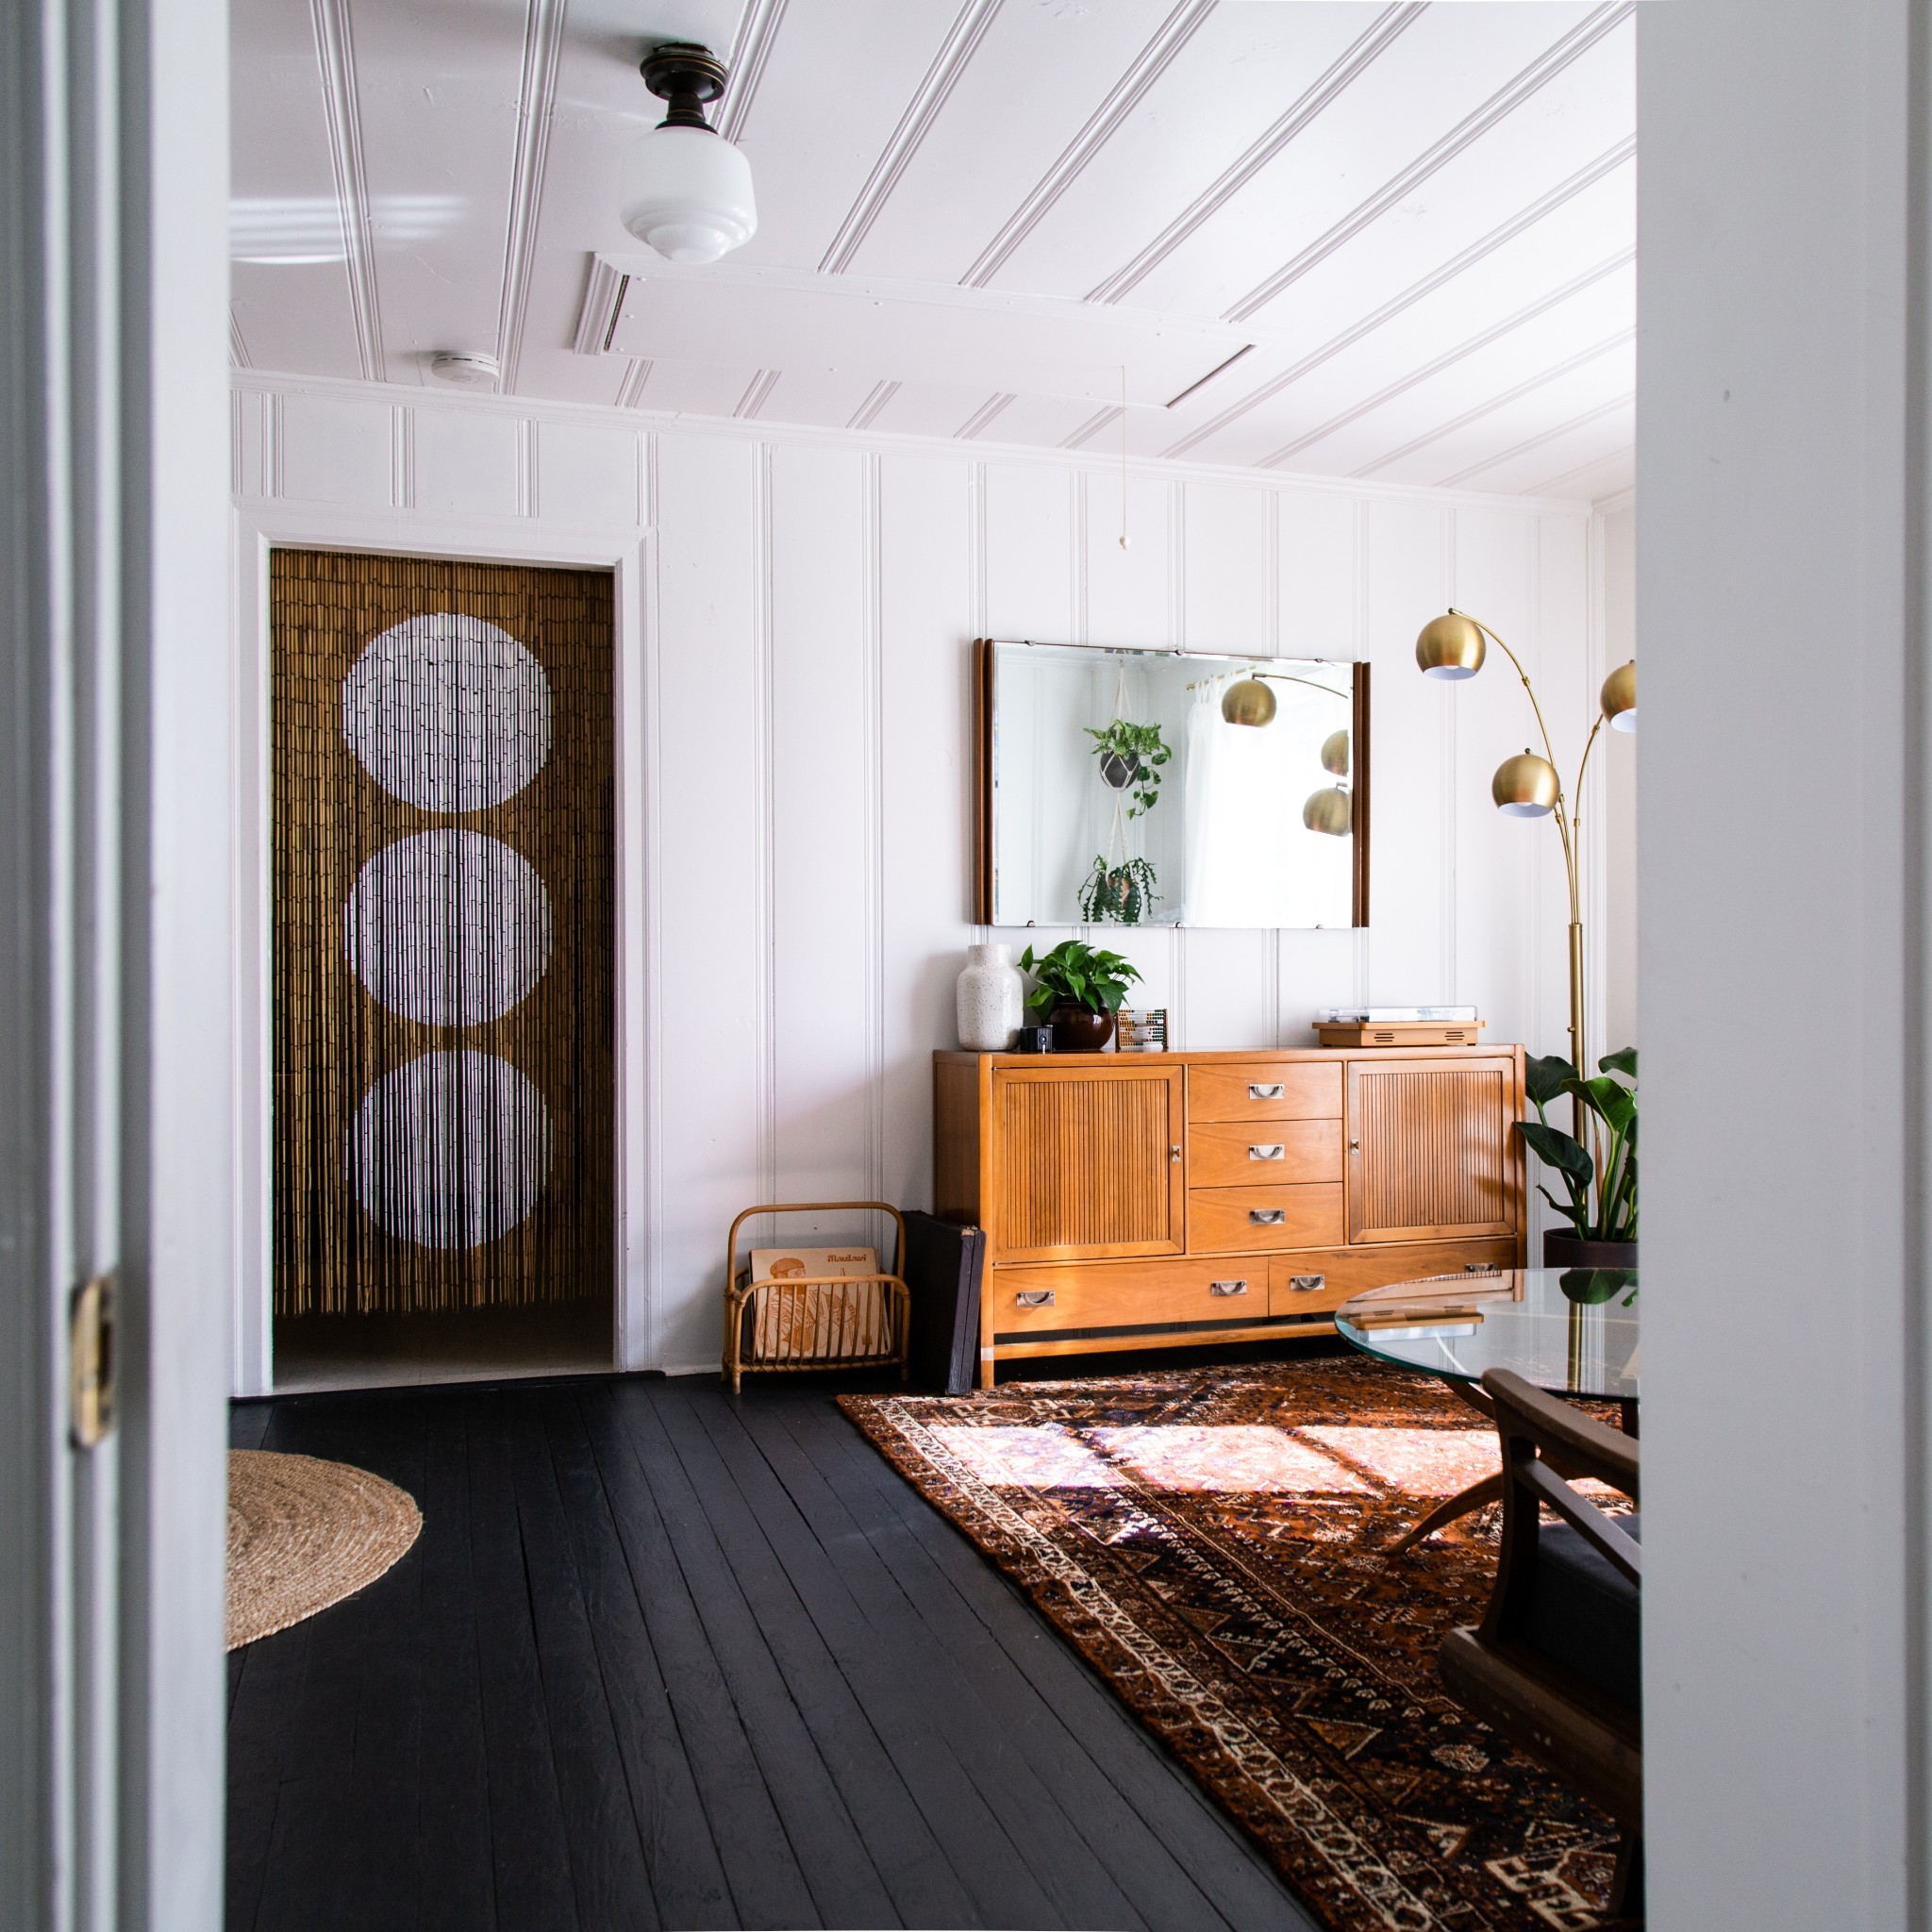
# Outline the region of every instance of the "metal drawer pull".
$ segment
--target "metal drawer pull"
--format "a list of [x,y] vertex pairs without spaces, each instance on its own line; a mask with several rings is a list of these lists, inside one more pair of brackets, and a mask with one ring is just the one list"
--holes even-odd
[[1055,1306],[1056,1291],[1049,1290],[1019,1291],[1016,1295],[1017,1305],[1024,1309]]
[[1209,1283],[1210,1294],[1219,1297],[1246,1295],[1248,1291],[1248,1281],[1244,1278],[1226,1280],[1214,1280]]
[[1274,1225],[1282,1224],[1285,1219],[1285,1208],[1254,1208],[1249,1211],[1249,1219],[1252,1224],[1262,1225]]
[[1291,1291],[1297,1292],[1313,1291],[1321,1290],[1325,1285],[1325,1275],[1321,1274],[1293,1275],[1289,1279]]
[[1248,1097],[1254,1101],[1279,1100],[1285,1097],[1285,1090],[1283,1084],[1257,1084],[1250,1083],[1247,1090]]
[[1277,1161],[1285,1158],[1285,1145],[1281,1143],[1249,1145],[1247,1158],[1252,1161]]

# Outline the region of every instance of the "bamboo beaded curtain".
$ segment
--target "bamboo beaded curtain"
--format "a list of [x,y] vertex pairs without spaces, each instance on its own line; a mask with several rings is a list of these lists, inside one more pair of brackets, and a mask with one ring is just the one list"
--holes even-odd
[[275,1279],[276,1315],[427,1312],[566,1301],[608,1294],[613,1255],[613,583],[607,573],[280,549],[271,565]]

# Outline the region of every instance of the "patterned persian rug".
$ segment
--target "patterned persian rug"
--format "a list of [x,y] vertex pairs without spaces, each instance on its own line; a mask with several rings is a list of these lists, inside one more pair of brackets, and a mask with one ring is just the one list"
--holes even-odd
[[905,1475],[1016,1581],[1264,1848],[1328,1932],[1534,1932],[1604,1925],[1617,1835],[1611,1822],[1453,1704],[1437,1676],[1436,1648],[1446,1628],[1478,1619],[1495,1569],[1498,1508],[1465,1519],[1392,1562],[1384,1554],[1421,1512],[1497,1467],[1493,1430],[1438,1382],[1362,1360],[1323,1358],[1007,1387],[961,1398],[845,1396],[841,1407]]

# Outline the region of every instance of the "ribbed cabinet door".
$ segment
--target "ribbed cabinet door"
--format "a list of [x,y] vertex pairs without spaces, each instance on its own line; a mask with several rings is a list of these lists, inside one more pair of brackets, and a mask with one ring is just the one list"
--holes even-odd
[[1354,1241],[1414,1241],[1506,1234],[1516,1231],[1520,1188],[1514,1136],[1516,1070],[1512,1058],[1436,1062],[1411,1059],[1350,1060],[1347,1074],[1349,1239]]
[[1182,1068],[1120,1067],[1115,1056],[1091,1066],[998,1071],[993,1079],[995,1244],[1003,1259],[1157,1255],[1181,1252],[1184,1224]]

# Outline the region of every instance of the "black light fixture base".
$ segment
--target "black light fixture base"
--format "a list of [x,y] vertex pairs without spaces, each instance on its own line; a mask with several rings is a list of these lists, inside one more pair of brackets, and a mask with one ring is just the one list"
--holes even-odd
[[728,72],[724,62],[701,44],[667,42],[648,50],[641,63],[641,72],[649,91],[669,102],[669,111],[660,125],[680,125],[708,128],[703,105],[717,100],[724,91]]

